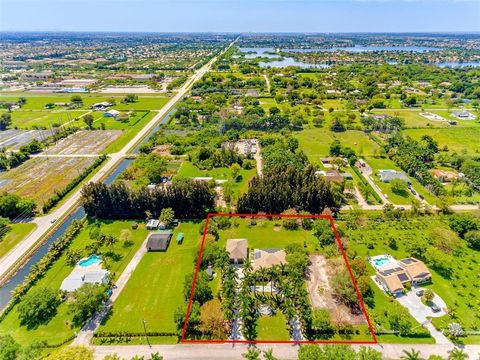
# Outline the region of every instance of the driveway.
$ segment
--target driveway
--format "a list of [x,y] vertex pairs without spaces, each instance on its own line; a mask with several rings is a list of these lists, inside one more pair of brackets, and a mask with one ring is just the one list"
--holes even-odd
[[447,307],[445,302],[437,294],[432,301],[442,309],[438,312],[434,313],[429,306],[425,305],[421,302],[421,297],[418,297],[415,293],[419,288],[411,288],[413,289],[406,294],[397,298],[398,302],[407,309],[414,318],[428,329],[435,340],[437,344],[450,344],[450,340],[446,337],[431,324],[427,317],[440,317],[446,315],[446,311]]

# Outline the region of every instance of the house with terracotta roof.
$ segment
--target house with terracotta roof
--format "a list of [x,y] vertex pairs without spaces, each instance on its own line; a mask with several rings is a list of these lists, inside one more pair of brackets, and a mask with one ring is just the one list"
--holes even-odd
[[236,264],[243,263],[246,258],[247,260],[248,254],[248,248],[247,239],[228,239],[226,245],[226,250],[229,256],[231,262]]
[[411,280],[414,285],[426,282],[431,281],[431,273],[423,262],[413,257],[409,257],[399,261],[399,265],[407,272]]
[[269,268],[276,265],[285,264],[286,262],[286,252],[282,249],[254,249],[254,257],[252,265],[253,270],[257,270],[261,268]]

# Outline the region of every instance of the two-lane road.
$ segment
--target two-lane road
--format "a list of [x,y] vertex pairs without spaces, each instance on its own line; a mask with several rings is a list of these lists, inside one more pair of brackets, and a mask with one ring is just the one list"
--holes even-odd
[[[71,213],[78,205],[81,195],[81,189],[77,189],[59,208],[47,215],[35,218],[33,222],[37,225],[36,229],[0,260],[0,283],[2,283],[12,272],[16,265],[27,256],[29,251],[54,225],[54,219],[63,219]],[[206,72],[208,72],[212,65],[217,59],[219,55],[216,55],[206,64],[197,70],[185,83],[179,90],[155,116],[118,152],[109,154],[109,158],[97,173],[91,178],[90,182],[96,182],[100,181],[113,170],[122,159],[143,139],[149,134],[168,113],[183,97],[191,88],[195,82],[202,78]],[[235,39],[222,53],[232,46],[236,41]]]

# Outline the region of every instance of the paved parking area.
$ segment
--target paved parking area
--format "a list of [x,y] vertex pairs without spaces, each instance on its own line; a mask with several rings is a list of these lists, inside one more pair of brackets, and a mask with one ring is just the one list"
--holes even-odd
[[415,292],[421,288],[412,288],[412,290],[403,296],[397,298],[398,302],[403,306],[408,309],[410,313],[420,324],[424,324],[431,334],[435,339],[437,344],[449,344],[450,342],[440,331],[436,330],[427,318],[428,317],[440,317],[446,315],[447,304],[437,295],[434,296],[433,302],[440,307],[441,311],[434,313],[430,307],[422,303],[421,297],[417,296]]

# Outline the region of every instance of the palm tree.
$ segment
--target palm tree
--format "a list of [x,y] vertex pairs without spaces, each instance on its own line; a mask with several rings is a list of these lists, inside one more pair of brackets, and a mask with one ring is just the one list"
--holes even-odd
[[405,355],[400,358],[403,360],[422,360],[422,358],[420,356],[420,351],[413,349],[409,350],[411,351],[403,350],[403,352]]
[[263,352],[263,354],[264,360],[277,360],[277,358],[273,355],[273,351],[272,349],[268,349],[268,350]]
[[453,348],[452,350],[448,351],[449,357],[448,355],[448,360],[465,360],[469,358],[469,356],[465,353],[463,349],[457,348]]

